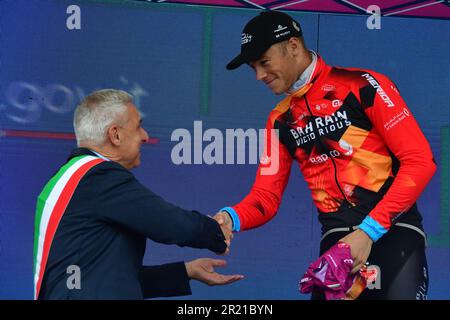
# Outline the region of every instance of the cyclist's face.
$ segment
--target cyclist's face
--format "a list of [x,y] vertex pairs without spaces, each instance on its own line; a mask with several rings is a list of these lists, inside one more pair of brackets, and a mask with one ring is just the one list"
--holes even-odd
[[295,60],[295,56],[288,42],[283,42],[272,45],[263,55],[260,59],[250,62],[249,64],[254,70],[256,74],[256,79],[262,81],[277,95],[288,91],[298,78],[299,75],[297,71]]

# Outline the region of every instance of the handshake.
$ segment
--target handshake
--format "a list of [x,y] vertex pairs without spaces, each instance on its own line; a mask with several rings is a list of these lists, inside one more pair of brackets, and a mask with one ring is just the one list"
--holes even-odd
[[[185,263],[187,273],[189,278],[197,280],[211,286],[216,285],[222,285],[229,284],[242,279],[244,276],[239,274],[227,275],[220,274],[215,271],[215,267],[222,267],[226,265],[226,261],[224,260],[205,258],[201,258]],[[228,254],[230,251],[231,239],[233,238],[232,225],[232,221],[227,212],[221,211],[211,218],[215,219],[221,228],[222,232],[225,237],[225,242],[227,246],[226,250],[220,255]]]
[[232,225],[232,221],[228,213],[224,211],[220,211],[213,217],[212,218],[217,221],[217,222],[221,228],[222,232],[225,237],[225,242],[227,246],[226,250],[221,254],[228,254],[230,251],[231,241],[233,238]]

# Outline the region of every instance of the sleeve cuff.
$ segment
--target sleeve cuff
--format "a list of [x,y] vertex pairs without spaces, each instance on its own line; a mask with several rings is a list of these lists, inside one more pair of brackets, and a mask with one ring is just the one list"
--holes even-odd
[[231,207],[225,207],[220,210],[220,211],[224,211],[228,213],[230,216],[232,220],[233,227],[233,231],[239,232],[240,230],[240,222],[239,217],[235,210]]
[[162,265],[152,266],[143,266],[140,271],[140,282],[144,299],[160,297],[168,297],[190,295],[192,294],[189,279],[184,262],[176,262]]
[[366,216],[366,217],[358,227],[360,229],[363,231],[375,242],[384,235],[387,231],[387,229],[386,229],[382,226],[375,220],[371,217],[370,216]]

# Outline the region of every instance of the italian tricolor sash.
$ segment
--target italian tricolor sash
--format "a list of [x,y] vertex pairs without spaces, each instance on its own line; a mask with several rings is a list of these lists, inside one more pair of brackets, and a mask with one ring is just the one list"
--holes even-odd
[[85,174],[92,168],[105,160],[94,156],[86,155],[82,155],[74,158],[64,165],[50,181],[46,185],[38,197],[36,210],[34,240],[34,299],[38,298],[45,269],[51,245],[59,223],[74,192],[78,184]]

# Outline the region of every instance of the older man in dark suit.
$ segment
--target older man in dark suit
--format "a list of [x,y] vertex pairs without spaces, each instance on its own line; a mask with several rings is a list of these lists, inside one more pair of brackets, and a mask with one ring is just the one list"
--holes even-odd
[[[195,279],[211,285],[231,283],[242,278],[241,275],[222,275],[214,272],[214,267],[224,265],[226,261],[213,259],[199,259],[186,263],[180,262],[157,266],[142,266],[147,238],[162,243],[208,249],[216,253],[226,253],[232,237],[232,233],[223,228],[213,219],[194,211],[185,210],[165,201],[141,184],[129,170],[140,164],[140,146],[148,139],[148,135],[141,125],[141,117],[129,94],[118,90],[108,89],[91,93],[75,110],[74,124],[78,147],[72,153],[67,161],[45,187],[38,198],[35,228],[34,261],[34,277],[35,299],[138,299],[162,296],[190,295],[189,279]],[[73,271],[80,274],[79,283],[71,283],[70,278]]]

